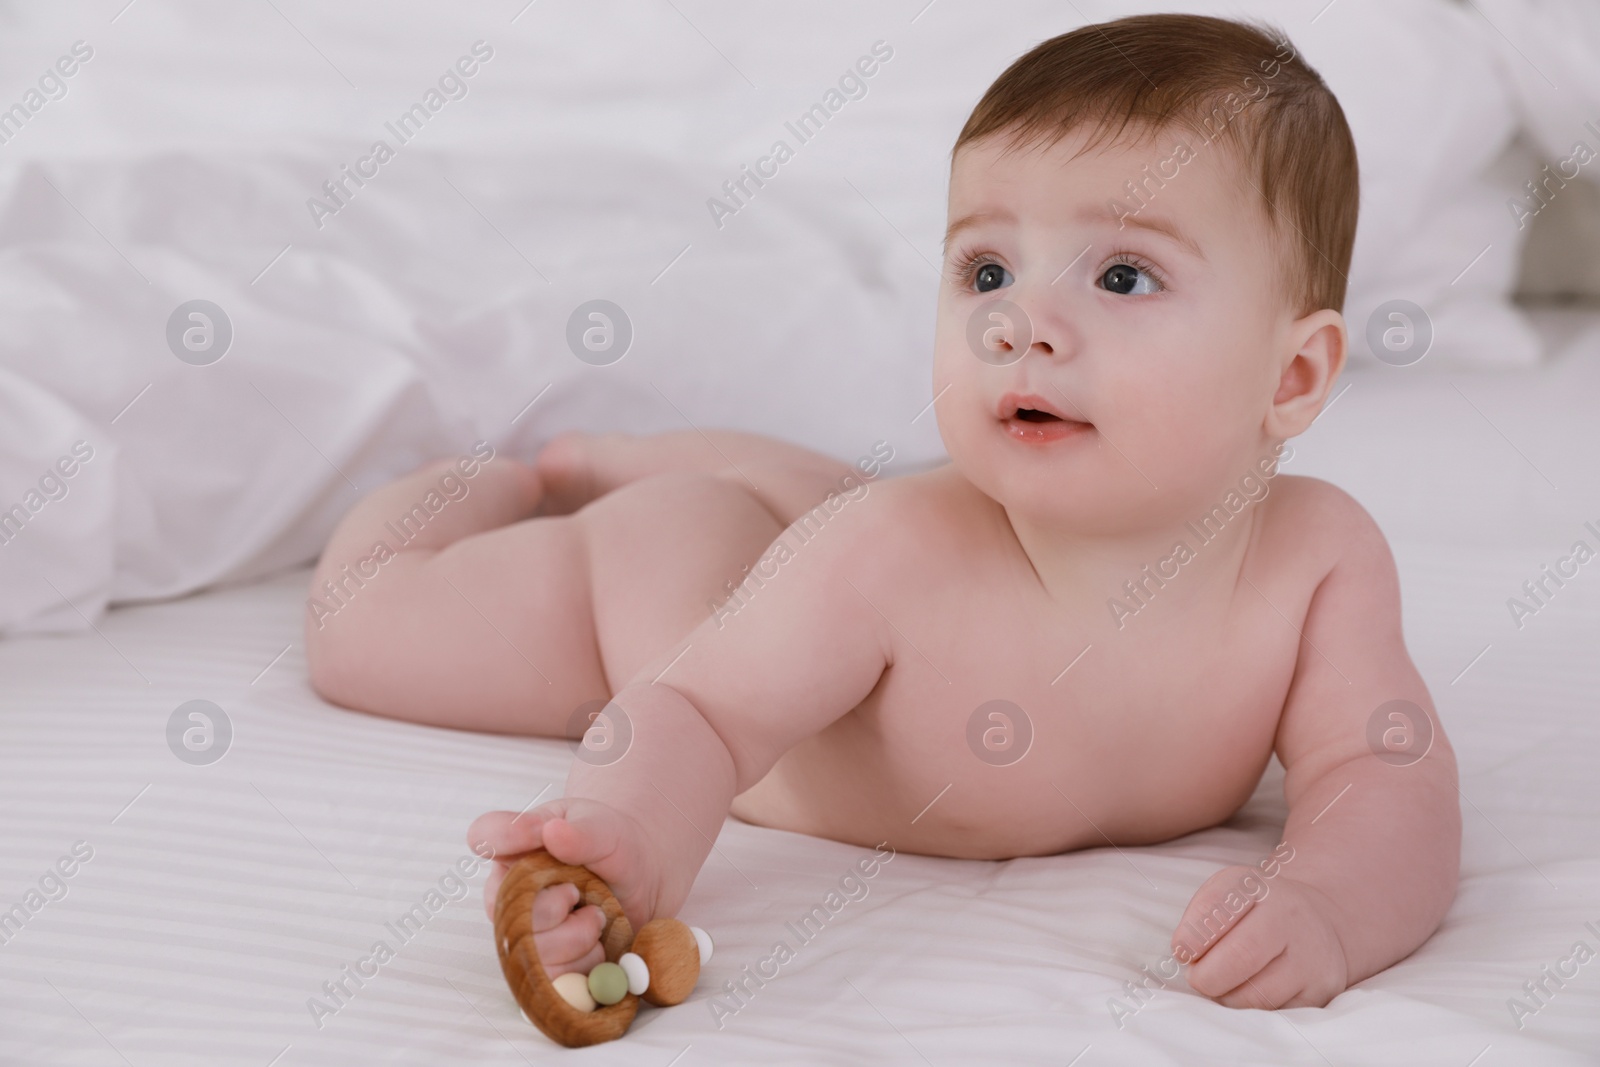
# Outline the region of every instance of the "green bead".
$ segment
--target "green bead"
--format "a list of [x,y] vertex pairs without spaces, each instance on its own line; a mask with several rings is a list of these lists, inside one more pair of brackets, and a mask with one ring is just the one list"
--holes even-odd
[[626,972],[618,964],[610,962],[601,962],[588,974],[588,986],[591,994],[596,1002],[602,1005],[612,1005],[621,1001],[628,994],[628,980]]

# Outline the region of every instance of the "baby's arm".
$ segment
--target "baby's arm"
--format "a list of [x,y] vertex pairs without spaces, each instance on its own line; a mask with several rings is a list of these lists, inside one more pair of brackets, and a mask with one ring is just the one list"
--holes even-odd
[[[709,618],[632,680],[611,700],[626,716],[632,741],[615,762],[574,760],[564,797],[513,820],[509,813],[489,813],[473,823],[468,840],[487,842],[501,858],[542,846],[561,861],[587,866],[610,884],[635,928],[652,917],[671,916],[681,907],[720,830],[734,796],[756,784],[788,749],[853,709],[871,692],[890,659],[882,619],[851,584],[871,594],[873,582],[861,573],[877,500],[848,501],[826,526],[803,541],[794,526],[779,536],[788,553],[773,549],[776,572],[745,594],[747,601],[738,611]],[[771,562],[755,570],[771,573]]]
[[[1234,1007],[1322,1006],[1344,989],[1408,956],[1434,932],[1453,899],[1459,874],[1460,821],[1456,764],[1426,688],[1404,647],[1397,573],[1387,544],[1373,520],[1342,492],[1321,494],[1311,505],[1346,548],[1314,593],[1305,616],[1297,665],[1276,739],[1276,750],[1286,770],[1285,793],[1290,809],[1283,836],[1292,852],[1273,878],[1246,883],[1266,886],[1253,905],[1236,891],[1245,868],[1226,868],[1200,888],[1173,937],[1174,950],[1180,962],[1197,957],[1188,978],[1194,989]],[[1428,723],[1390,719],[1379,707],[1400,699],[1425,712]],[[1369,744],[1369,722],[1377,716],[1391,743],[1388,762]],[[1218,940],[1205,944],[1220,917],[1239,911]],[[1431,723],[1431,748],[1422,736]],[[1235,889],[1233,908],[1223,901]]]

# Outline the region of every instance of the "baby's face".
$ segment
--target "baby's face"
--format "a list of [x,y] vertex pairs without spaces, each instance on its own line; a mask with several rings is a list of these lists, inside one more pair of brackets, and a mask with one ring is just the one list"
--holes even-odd
[[[1137,143],[1104,146],[1079,155],[1083,135],[1068,136],[1050,148],[1003,153],[997,137],[969,144],[956,155],[950,186],[949,237],[939,301],[933,383],[940,430],[953,462],[975,485],[1015,513],[1089,532],[1111,533],[1200,512],[1272,447],[1263,424],[1278,384],[1296,315],[1287,302],[1281,255],[1269,233],[1259,195],[1228,149],[1181,130],[1166,130]],[[1124,183],[1146,181],[1146,167],[1165,184],[1149,179],[1142,209]],[[992,319],[984,306],[999,298],[1014,306]],[[1179,141],[1194,150],[1184,163],[1173,156]],[[1120,227],[1114,200],[1125,206]]]

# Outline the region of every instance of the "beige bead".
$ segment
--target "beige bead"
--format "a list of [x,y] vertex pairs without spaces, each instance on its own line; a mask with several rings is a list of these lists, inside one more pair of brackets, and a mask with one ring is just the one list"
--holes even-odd
[[587,976],[579,972],[568,972],[553,979],[552,984],[558,994],[573,1008],[582,1012],[590,1012],[596,1010],[597,1004],[589,990]]
[[648,968],[650,986],[642,995],[645,1000],[658,1006],[671,1006],[682,1002],[691,994],[699,977],[700,961],[697,940],[689,927],[675,918],[654,919],[636,933],[631,950],[643,959]]

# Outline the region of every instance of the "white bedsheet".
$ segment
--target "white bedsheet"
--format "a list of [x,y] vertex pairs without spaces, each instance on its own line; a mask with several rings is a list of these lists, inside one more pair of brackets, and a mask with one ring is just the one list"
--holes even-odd
[[[624,1041],[570,1056],[573,1061],[651,1065],[715,1063],[1386,1064],[1499,1065],[1600,1063],[1600,961],[1590,961],[1518,1030],[1507,1002],[1600,928],[1600,662],[1600,574],[1587,567],[1517,631],[1504,602],[1600,514],[1587,412],[1600,371],[1600,328],[1591,315],[1546,326],[1578,338],[1539,372],[1360,377],[1303,442],[1290,468],[1338,473],[1386,525],[1402,569],[1407,638],[1461,759],[1465,840],[1460,891],[1443,928],[1412,957],[1320,1008],[1267,1013],[1223,1009],[1174,982],[1118,1030],[1108,1002],[1166,954],[1170,932],[1194,889],[1219,866],[1261,859],[1276,842],[1284,811],[1276,762],[1247,807],[1226,825],[1160,846],[991,863],[897,856],[720,1029],[711,997],[745,965],[755,965],[864,853],[856,847],[728,822],[683,914],[713,934],[718,949],[692,1000],[672,1010],[646,1009]],[[0,951],[0,1062],[11,1064],[315,1065],[551,1062],[558,1050],[521,1020],[500,976],[477,895],[445,906],[406,944],[387,928],[465,855],[464,828],[482,810],[520,807],[560,789],[568,759],[563,743],[458,733],[372,718],[323,705],[308,689],[299,635],[303,570],[260,583],[111,612],[91,634],[0,641],[0,909],[12,907],[79,840],[94,854]],[[222,705],[236,730],[229,753],[209,768],[184,765],[167,748],[164,729],[174,707],[200,697]],[[399,952],[319,1029],[307,1002],[384,938]],[[1466,464],[1475,478],[1445,477]]]

